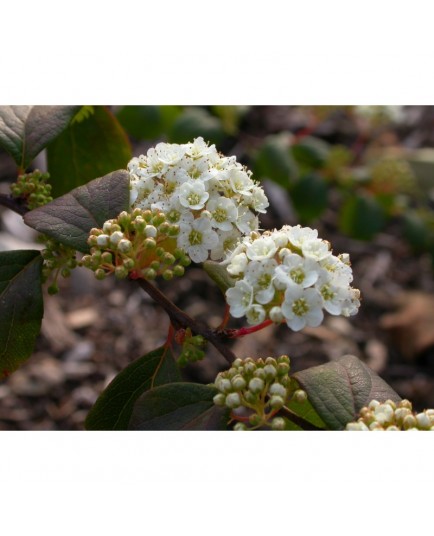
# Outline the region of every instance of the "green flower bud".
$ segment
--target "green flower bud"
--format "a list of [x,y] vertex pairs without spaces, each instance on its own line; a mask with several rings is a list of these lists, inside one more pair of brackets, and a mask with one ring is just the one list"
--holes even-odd
[[146,238],[143,243],[144,248],[147,250],[152,250],[156,249],[156,242],[154,238]]
[[256,365],[252,362],[246,362],[243,367],[244,371],[247,375],[249,375],[253,374],[256,370]]
[[398,424],[402,425],[405,417],[408,415],[412,414],[411,413],[410,409],[409,409],[405,407],[398,407],[395,411],[395,419]]
[[125,279],[128,275],[128,270],[122,265],[120,265],[116,267],[114,273],[116,278],[119,279]]
[[289,364],[285,363],[279,363],[277,366],[277,375],[280,377],[285,375],[289,373],[290,369],[290,368]]
[[147,225],[145,228],[145,236],[149,238],[154,238],[157,236],[158,232],[156,227],[152,225]]
[[127,253],[132,250],[132,245],[131,241],[126,239],[122,239],[118,244],[118,251],[122,253]]
[[256,404],[259,398],[259,395],[251,392],[252,391],[246,391],[244,395],[245,401],[252,405]]
[[243,363],[241,359],[240,358],[236,358],[232,365],[232,366],[236,368],[241,367]]
[[167,232],[168,236],[173,237],[179,235],[180,229],[179,225],[174,225],[172,224],[169,228]]
[[166,221],[160,225],[158,230],[159,232],[159,233],[167,235],[169,230],[171,227],[171,225]]
[[386,428],[386,431],[400,431],[400,428],[394,425],[391,425]]
[[166,252],[164,248],[162,247],[158,247],[156,250],[156,255],[161,258],[165,255]]
[[231,383],[234,389],[237,390],[243,390],[246,386],[246,382],[244,378],[240,375],[237,375],[232,378]]
[[53,282],[47,289],[49,294],[52,295],[53,295],[59,292],[59,288],[57,284],[58,283]]
[[174,275],[172,270],[167,269],[163,271],[162,275],[163,279],[168,280],[169,280],[173,279]]
[[150,268],[156,271],[158,271],[160,269],[161,265],[162,264],[158,261],[154,261],[150,264]]
[[154,280],[157,276],[157,275],[156,271],[151,268],[147,268],[149,269],[146,269],[142,272],[145,279],[150,280]]
[[101,280],[105,279],[106,275],[105,271],[102,269],[97,269],[94,273],[96,279]]
[[261,417],[258,414],[254,413],[256,414],[252,414],[249,418],[249,422],[252,426],[256,426],[260,425],[262,421]]
[[213,397],[213,401],[215,405],[220,406],[224,406],[225,404],[226,397],[224,394],[220,393],[219,393]]
[[176,260],[174,256],[170,253],[166,252],[163,257],[162,262],[167,265],[169,265],[175,263]]
[[289,365],[290,365],[290,360],[289,356],[285,355],[282,355],[277,358],[278,363],[285,363]]
[[269,381],[275,378],[277,373],[277,371],[275,367],[273,365],[269,364],[267,365],[265,365],[263,369],[265,374],[265,378]]
[[265,384],[263,380],[260,378],[256,377],[251,379],[248,385],[249,386],[249,390],[253,393],[257,393],[261,392],[264,388]]
[[178,265],[173,268],[173,272],[176,277],[179,277],[184,275],[185,271],[184,267]]
[[188,267],[191,263],[192,262],[190,258],[186,256],[183,256],[179,261],[180,265],[184,267]]
[[301,403],[305,402],[307,399],[307,394],[304,390],[300,389],[299,389],[294,392],[293,397],[296,402]]
[[412,404],[409,400],[405,399],[404,399],[400,401],[398,405],[399,408],[406,408],[412,411]]
[[405,416],[403,422],[403,428],[406,430],[413,428],[415,428],[417,425],[417,421],[414,415],[410,414],[410,415]]
[[239,393],[235,392],[231,392],[233,393],[229,393],[226,397],[225,405],[233,410],[241,405],[241,401]]
[[283,398],[280,396],[275,395],[277,396],[272,396],[270,400],[270,406],[274,409],[279,409],[283,406],[285,402]]
[[117,220],[122,227],[126,228],[130,225],[131,221],[131,216],[126,211],[122,211],[118,216]]
[[287,395],[287,392],[284,386],[278,383],[274,383],[269,387],[268,392],[270,396],[276,395],[281,397],[285,399]]
[[232,385],[230,380],[221,376],[218,376],[215,381],[215,385],[218,390],[224,393],[228,393],[232,391]]
[[271,426],[273,430],[280,431],[285,430],[285,421],[283,418],[279,417],[274,417],[271,422]]
[[125,258],[123,261],[123,266],[129,271],[133,269],[135,265],[135,263],[133,259],[131,258]]
[[262,368],[258,368],[253,372],[254,377],[266,380],[266,375],[264,369]]
[[235,431],[247,431],[248,429],[246,425],[243,423],[240,422],[236,423],[233,429]]
[[113,262],[113,257],[111,253],[109,252],[104,252],[101,256],[101,262],[105,264],[112,264]]

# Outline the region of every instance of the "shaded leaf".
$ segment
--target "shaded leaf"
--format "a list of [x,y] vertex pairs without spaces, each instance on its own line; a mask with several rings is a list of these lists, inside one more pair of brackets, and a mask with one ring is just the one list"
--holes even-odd
[[[304,402],[298,402],[293,399],[285,405],[288,409],[314,426],[322,429],[326,428],[326,425],[316,411],[308,399]],[[290,420],[291,416],[286,414],[286,418]],[[297,429],[302,429],[295,424],[293,425],[297,427]]]
[[233,279],[227,271],[227,265],[223,265],[214,261],[208,260],[203,263],[202,267],[209,276],[216,284],[223,293],[225,293],[227,289],[233,287],[235,284],[235,279]]
[[298,164],[308,169],[318,169],[322,167],[328,159],[329,151],[328,144],[318,138],[310,137],[305,137],[298,143],[291,146],[291,153]]
[[307,393],[310,402],[317,413],[330,430],[343,430],[347,423],[356,420],[360,410],[374,399],[383,402],[389,399],[397,402],[401,400],[397,393],[383,380],[357,357],[348,355],[336,361],[314,367],[295,373],[293,377]]
[[72,116],[76,113],[80,106],[0,106],[0,145],[12,155],[18,166],[24,169],[28,166],[35,156],[63,131],[69,123]]
[[339,218],[339,224],[340,230],[349,236],[361,240],[369,240],[382,229],[385,223],[385,217],[383,209],[373,197],[365,195],[359,195],[347,199],[342,208]]
[[47,147],[47,158],[48,170],[51,176],[52,194],[55,198],[64,194],[74,188],[85,184],[96,177],[100,177],[117,169],[126,168],[131,156],[131,147],[125,132],[114,115],[105,106],[94,106],[93,112],[79,121],[72,121],[69,127]]
[[257,155],[254,162],[254,171],[257,179],[268,178],[279,184],[285,188],[288,188],[293,180],[297,177],[298,171],[296,163],[291,155],[288,142],[286,138],[278,135],[274,135],[266,138]]
[[168,133],[170,143],[183,143],[192,142],[194,138],[201,136],[207,142],[218,144],[223,140],[224,136],[223,128],[220,120],[216,117],[210,114],[206,109],[199,107],[187,108],[176,120]]
[[101,394],[88,414],[85,423],[86,430],[128,430],[128,425],[135,402],[144,392],[156,386],[181,380],[178,368],[171,352],[168,348],[161,347],[136,360],[119,373]]
[[218,392],[215,387],[200,384],[180,382],[157,387],[143,394],[137,401],[134,407],[129,427],[132,430],[220,430],[227,429],[228,415],[228,410],[215,406],[212,399]]
[[30,250],[0,252],[0,378],[5,377],[20,366],[32,353],[35,341],[39,333],[43,314],[43,303],[41,285],[41,278],[42,258],[39,251]]
[[326,183],[322,177],[315,173],[311,173],[301,177],[291,189],[291,198],[297,213],[302,223],[307,223],[319,217],[328,206],[328,188]]
[[182,113],[182,107],[178,106],[167,106],[123,106],[117,114],[118,121],[128,133],[137,140],[152,140],[160,137],[167,133],[172,126],[177,117]]
[[117,217],[119,213],[129,208],[129,173],[123,169],[94,180],[83,186],[79,187],[47,204],[25,214],[24,219],[25,223],[36,230],[49,236],[66,245],[83,252],[89,252],[87,241],[90,230],[94,227],[101,227],[106,220]]

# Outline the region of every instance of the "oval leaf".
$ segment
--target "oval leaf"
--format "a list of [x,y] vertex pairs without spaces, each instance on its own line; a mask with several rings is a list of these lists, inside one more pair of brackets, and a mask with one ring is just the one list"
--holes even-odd
[[177,117],[183,112],[181,106],[135,106],[128,105],[121,108],[117,114],[117,118],[128,134],[138,140],[151,140],[156,139],[164,135],[172,126]]
[[41,278],[42,258],[39,251],[29,250],[9,251],[0,253],[0,378],[5,377],[15,370],[31,355],[36,338],[39,334],[43,312],[43,303],[41,285]]
[[292,188],[290,195],[297,213],[302,223],[307,223],[319,217],[328,206],[328,188],[323,178],[316,173],[310,173],[300,178]]
[[310,402],[317,413],[330,430],[343,430],[347,423],[356,420],[360,410],[374,399],[383,402],[389,399],[397,402],[401,400],[398,394],[383,380],[357,357],[348,355],[336,361],[314,367],[295,373],[294,377],[301,386],[307,393]]
[[48,170],[51,176],[52,192],[54,198],[62,195],[74,188],[85,184],[92,179],[105,175],[113,170],[125,168],[131,158],[131,147],[125,132],[114,115],[105,106],[94,106],[92,113],[88,114],[81,120],[73,120],[68,128],[48,146],[47,153]]
[[259,151],[254,163],[254,170],[256,178],[268,178],[279,184],[285,188],[288,188],[293,179],[298,175],[298,170],[289,150],[289,143],[286,138],[278,135],[268,136],[264,142]]
[[369,240],[382,229],[385,223],[385,218],[384,211],[375,198],[365,195],[358,196],[349,198],[344,204],[341,211],[339,224],[340,230],[349,236],[361,240]]
[[87,240],[90,230],[94,227],[101,227],[106,220],[117,217],[119,213],[129,208],[129,173],[123,169],[94,180],[83,186],[79,187],[47,204],[25,214],[24,219],[25,223],[38,231],[47,235],[68,246],[85,253],[89,251]]
[[194,138],[201,136],[205,141],[218,144],[223,140],[224,136],[223,128],[220,120],[216,117],[212,115],[205,109],[200,107],[186,109],[175,121],[169,133],[169,141],[172,143],[183,143],[192,142]]
[[12,155],[18,165],[24,169],[28,166],[35,156],[64,130],[70,122],[72,116],[79,110],[80,106],[0,106],[0,145]]
[[295,144],[291,147],[291,151],[294,158],[300,165],[308,169],[317,169],[322,167],[325,163],[329,154],[329,145],[319,138],[311,137],[304,137],[299,143]]
[[161,347],[138,359],[129,365],[118,374],[101,394],[87,416],[85,426],[87,430],[127,430],[134,404],[140,395],[146,391],[156,386],[178,381],[180,377],[179,371],[172,354],[168,348]]
[[213,398],[218,392],[216,388],[200,384],[180,382],[157,387],[143,394],[137,401],[134,407],[129,427],[130,430],[220,430],[227,429],[228,411],[214,405]]

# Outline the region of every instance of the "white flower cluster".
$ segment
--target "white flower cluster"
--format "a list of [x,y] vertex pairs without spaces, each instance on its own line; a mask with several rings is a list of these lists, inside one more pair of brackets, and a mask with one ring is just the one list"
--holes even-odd
[[191,143],[183,144],[174,144],[160,143],[148,150],[147,155],[133,158],[128,165],[130,176],[130,203],[132,208],[149,209],[157,209],[164,212],[169,222],[181,226],[177,241],[178,247],[183,248],[194,262],[202,262],[209,258],[213,260],[221,260],[233,249],[240,238],[258,228],[259,223],[256,213],[264,213],[269,204],[262,188],[251,179],[251,172],[236,161],[236,157],[225,157],[217,152],[215,145],[209,145],[200,136]]
[[236,318],[246,316],[248,324],[257,325],[269,318],[276,323],[285,321],[292,330],[298,331],[307,326],[315,327],[320,325],[324,317],[323,309],[333,315],[351,316],[358,312],[360,292],[351,287],[352,272],[347,254],[336,256],[332,254],[329,243],[318,238],[318,231],[298,226],[284,226],[281,230],[267,231],[261,234],[253,232],[242,240],[225,262],[229,274],[236,279],[235,286],[226,290],[226,298],[229,305],[231,315]]

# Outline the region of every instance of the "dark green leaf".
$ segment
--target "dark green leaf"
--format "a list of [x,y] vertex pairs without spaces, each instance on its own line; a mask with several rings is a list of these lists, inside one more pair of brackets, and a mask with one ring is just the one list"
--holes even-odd
[[187,108],[175,121],[169,132],[169,141],[172,143],[183,143],[192,142],[194,138],[202,136],[205,141],[217,144],[221,143],[224,137],[224,132],[221,122],[217,117],[213,116],[205,109],[201,107]]
[[52,191],[54,198],[62,195],[74,188],[85,184],[96,177],[100,177],[114,170],[125,168],[131,158],[131,147],[125,132],[114,115],[105,106],[95,106],[92,113],[80,121],[72,121],[69,127],[47,147],[48,170],[51,176]]
[[227,267],[220,263],[209,260],[203,263],[203,268],[209,276],[217,285],[222,292],[225,293],[227,289],[233,287],[235,284],[235,279],[233,279],[227,271]]
[[414,211],[409,211],[403,215],[404,231],[404,236],[416,251],[422,251],[428,247],[432,239],[432,233],[424,220]]
[[213,398],[218,392],[216,388],[210,386],[192,383],[179,382],[158,387],[144,393],[137,401],[134,407],[129,427],[132,430],[218,430],[227,429],[228,411],[214,405]]
[[18,165],[24,169],[30,164],[34,157],[66,128],[72,117],[81,106],[0,106],[0,145],[12,155]]
[[31,355],[36,338],[39,334],[43,312],[43,303],[41,285],[41,276],[42,258],[38,251],[30,250],[0,252],[0,378],[5,377],[16,369]]
[[314,367],[295,373],[294,377],[301,386],[307,393],[310,402],[317,413],[330,430],[343,430],[347,423],[357,419],[359,411],[373,399],[383,402],[389,399],[399,403],[400,397],[392,388],[365,364],[355,356],[345,356],[340,359],[326,364]]
[[183,112],[181,106],[124,106],[117,114],[117,118],[125,130],[133,137],[138,140],[152,140],[160,137],[167,133],[172,126],[177,117]]
[[365,195],[360,195],[354,197],[348,198],[344,204],[341,211],[339,224],[340,230],[349,236],[361,240],[369,240],[382,229],[385,223],[385,217],[383,209],[373,197]]
[[156,386],[179,381],[180,377],[179,371],[172,354],[168,348],[161,347],[136,360],[119,373],[101,394],[87,416],[85,424],[87,430],[128,430],[128,425],[135,402],[144,392]]
[[254,162],[254,171],[256,179],[268,178],[279,184],[285,188],[288,188],[293,180],[297,177],[298,171],[297,166],[294,161],[289,149],[289,144],[285,137],[274,135],[266,138],[257,155]]
[[308,169],[319,169],[324,165],[328,157],[329,151],[328,145],[320,139],[312,137],[304,137],[299,143],[292,145],[291,150],[293,156],[297,163]]
[[56,199],[50,203],[27,213],[24,217],[25,223],[36,230],[49,236],[66,245],[83,252],[89,252],[87,241],[90,230],[94,227],[101,227],[106,220],[117,217],[119,213],[129,208],[129,173],[123,169],[94,180],[83,186],[76,188],[69,193]]
[[307,223],[319,217],[327,207],[328,203],[328,188],[326,183],[322,177],[314,172],[301,177],[292,188],[290,194],[301,223]]

